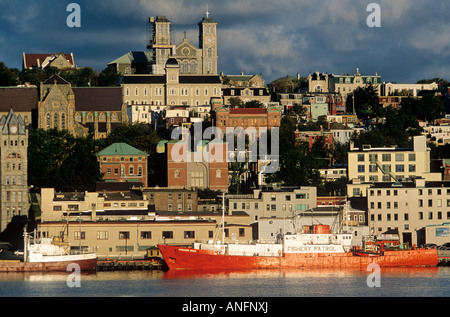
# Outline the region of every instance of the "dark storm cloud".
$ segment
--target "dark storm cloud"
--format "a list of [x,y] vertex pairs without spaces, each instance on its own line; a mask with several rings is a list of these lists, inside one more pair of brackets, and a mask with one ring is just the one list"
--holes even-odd
[[[315,71],[331,73],[354,73],[358,67],[361,73],[370,75],[376,72],[382,76],[382,80],[410,83],[420,79],[438,77],[450,79],[450,66],[448,62],[450,53],[450,20],[447,15],[450,10],[450,2],[446,0],[427,0],[421,1],[399,0],[281,0],[275,1],[253,0],[183,0],[144,0],[72,1],[49,0],[38,1],[28,0],[0,0],[0,58],[10,67],[21,67],[21,52],[73,52],[78,66],[90,66],[98,70],[104,69],[107,63],[132,50],[145,50],[147,41],[146,22],[149,16],[164,15],[171,20],[175,28],[175,45],[181,41],[186,30],[188,38],[194,45],[198,45],[198,23],[205,14],[207,3],[212,17],[219,22],[219,70],[229,74],[244,73],[262,73],[267,81],[288,75],[294,76],[298,73],[305,75]],[[80,4],[82,11],[82,27],[71,29],[65,25],[67,16],[66,7],[71,2]],[[379,3],[381,10],[381,28],[369,28],[366,23],[367,15],[367,5],[372,2]]]

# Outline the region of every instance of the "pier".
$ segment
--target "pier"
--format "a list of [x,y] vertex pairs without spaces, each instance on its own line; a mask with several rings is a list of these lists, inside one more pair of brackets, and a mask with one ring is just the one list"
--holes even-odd
[[99,259],[96,266],[96,271],[121,271],[144,270],[162,270],[164,267],[164,262],[160,260],[153,260],[155,259],[147,260],[145,259],[141,260],[107,259],[101,260]]
[[438,250],[438,266],[450,266],[450,250]]

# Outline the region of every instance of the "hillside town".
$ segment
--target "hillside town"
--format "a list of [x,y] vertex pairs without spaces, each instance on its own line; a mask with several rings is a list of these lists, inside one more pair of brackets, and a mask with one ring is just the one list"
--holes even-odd
[[195,242],[218,239],[218,229],[223,228],[225,242],[275,241],[280,233],[318,224],[328,225],[333,232],[344,231],[353,235],[353,244],[361,243],[364,236],[397,235],[402,244],[440,246],[450,241],[450,85],[442,78],[420,79],[415,83],[387,82],[379,73],[365,74],[363,65],[358,65],[342,74],[333,74],[324,69],[307,74],[294,73],[268,83],[262,74],[225,74],[218,71],[219,23],[208,12],[199,23],[199,44],[191,43],[186,36],[177,44],[172,37],[172,22],[165,16],[149,17],[148,22],[148,43],[143,43],[143,51],[131,51],[109,62],[99,75],[88,67],[77,67],[75,52],[22,53],[22,70],[12,69],[0,61],[0,176],[0,240],[19,246],[24,223],[44,237],[62,236],[76,249],[95,249],[100,258],[157,256],[157,244],[190,245]]

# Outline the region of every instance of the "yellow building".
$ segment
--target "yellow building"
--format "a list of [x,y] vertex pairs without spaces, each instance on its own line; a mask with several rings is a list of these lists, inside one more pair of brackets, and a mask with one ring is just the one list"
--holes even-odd
[[366,191],[369,186],[376,182],[394,182],[398,183],[402,181],[419,177],[423,178],[428,181],[440,181],[442,177],[441,173],[430,173],[430,148],[426,147],[426,136],[415,136],[413,140],[412,148],[400,148],[395,146],[389,147],[376,148],[369,145],[364,145],[363,148],[355,148],[351,143],[348,155],[348,178],[353,183],[348,185],[348,196],[366,196]]

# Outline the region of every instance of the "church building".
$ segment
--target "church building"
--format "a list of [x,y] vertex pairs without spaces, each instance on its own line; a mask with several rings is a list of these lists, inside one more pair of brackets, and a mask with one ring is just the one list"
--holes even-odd
[[180,74],[185,75],[218,75],[217,30],[218,23],[211,17],[208,11],[198,24],[199,30],[199,41],[198,46],[191,43],[187,38],[187,34],[185,31],[183,40],[179,43],[175,45],[174,29],[170,20],[164,16],[149,17],[149,27],[147,48],[148,52],[130,52],[108,64],[113,66],[121,73],[125,75],[136,74],[142,74],[165,75],[166,65],[169,58],[175,58],[178,62],[180,66]]
[[27,174],[27,163],[28,131],[25,123],[21,115],[16,115],[11,108],[7,116],[3,115],[0,119],[0,143],[1,141],[0,159],[0,232],[4,230],[9,222],[11,222],[13,216],[28,215],[29,203],[28,199]]

